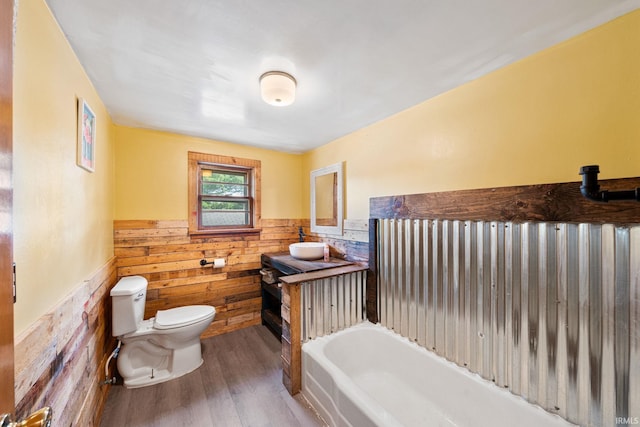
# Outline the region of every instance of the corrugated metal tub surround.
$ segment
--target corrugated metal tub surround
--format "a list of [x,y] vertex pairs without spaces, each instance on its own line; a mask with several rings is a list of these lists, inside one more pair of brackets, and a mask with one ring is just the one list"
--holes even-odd
[[632,423],[640,418],[640,225],[618,226],[608,224],[530,223],[380,219],[378,223],[378,312],[381,323],[440,355],[575,423],[592,426],[608,426]]
[[365,319],[365,312],[364,305],[366,278],[366,271],[360,271],[307,282],[301,284],[301,326],[302,342],[341,330],[359,323]]

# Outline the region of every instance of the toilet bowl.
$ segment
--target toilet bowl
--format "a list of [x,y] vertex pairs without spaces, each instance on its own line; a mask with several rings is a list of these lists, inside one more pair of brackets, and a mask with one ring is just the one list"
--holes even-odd
[[123,378],[125,387],[134,388],[160,383],[186,374],[198,368],[203,363],[200,336],[213,321],[215,314],[215,307],[206,305],[192,305],[158,311],[154,317],[143,321],[144,310],[148,281],[143,276],[128,276],[121,279],[111,291],[113,305],[112,320],[112,334],[120,340],[122,344],[117,360],[118,371]]

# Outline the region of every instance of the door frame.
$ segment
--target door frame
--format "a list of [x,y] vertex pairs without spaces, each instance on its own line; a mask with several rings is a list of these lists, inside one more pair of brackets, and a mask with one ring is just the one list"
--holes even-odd
[[14,0],[0,0],[0,385],[0,413],[14,413],[15,406],[14,377],[14,365],[13,264],[13,235],[12,222],[13,202],[12,157],[13,135],[12,131],[13,111],[13,59],[14,25]]

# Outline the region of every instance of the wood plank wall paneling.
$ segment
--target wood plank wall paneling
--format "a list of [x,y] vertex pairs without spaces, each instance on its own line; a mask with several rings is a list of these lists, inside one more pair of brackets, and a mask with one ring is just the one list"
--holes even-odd
[[368,243],[369,239],[369,227],[368,220],[349,219],[345,219],[343,223],[343,236],[335,236],[310,232],[310,221],[306,219],[305,233],[308,233],[308,241],[319,241],[326,242],[331,247],[331,256],[355,262],[367,262],[369,258],[369,247]]
[[[145,318],[153,317],[157,310],[167,309],[190,304],[205,304],[216,306],[216,314],[213,324],[204,332],[203,337],[213,336],[260,323],[261,300],[260,283],[261,253],[288,251],[288,244],[298,241],[298,226],[308,227],[308,220],[290,219],[262,219],[262,232],[258,235],[230,235],[211,237],[189,236],[187,221],[136,220],[114,221],[114,239],[118,278],[131,275],[141,275],[149,280]],[[215,258],[225,258],[226,266],[222,268],[202,267],[199,262],[203,258],[210,262]]]
[[[628,223],[638,222],[640,215],[640,203],[633,201],[613,201],[606,203],[590,201],[580,194],[580,182],[492,188],[420,194],[370,198],[370,218],[385,218],[471,220],[580,222],[601,223],[605,222]],[[640,187],[640,177],[598,181],[602,190],[632,190]]]
[[[212,336],[260,323],[261,300],[260,283],[261,254],[288,251],[288,245],[299,240],[298,228],[302,227],[307,236],[306,241],[326,241],[331,247],[332,256],[358,261],[366,261],[368,257],[368,222],[363,220],[345,221],[345,236],[339,238],[311,233],[309,219],[261,219],[262,232],[258,235],[229,235],[214,237],[189,236],[187,220],[119,220],[114,222],[114,241],[118,278],[133,275],[141,275],[149,280],[145,318],[152,317],[159,310],[192,304],[208,304],[216,307],[216,314],[213,324],[204,332],[203,337]],[[225,258],[226,266],[222,268],[201,267],[199,263],[203,258],[210,262],[215,258]]]
[[116,280],[116,265],[114,257],[49,312],[36,321],[30,328],[18,336],[15,342],[16,362],[15,371],[16,415],[18,420],[45,405],[53,407],[54,425],[65,426],[98,426],[109,388],[103,385],[105,362],[115,346],[115,340],[111,335],[111,306],[109,292]]

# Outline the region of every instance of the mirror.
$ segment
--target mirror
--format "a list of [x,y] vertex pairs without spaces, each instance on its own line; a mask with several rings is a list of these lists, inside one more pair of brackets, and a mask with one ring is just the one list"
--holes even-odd
[[311,172],[311,231],[321,233],[337,235],[342,235],[343,213],[343,194],[342,196],[343,182],[342,163],[338,163]]

